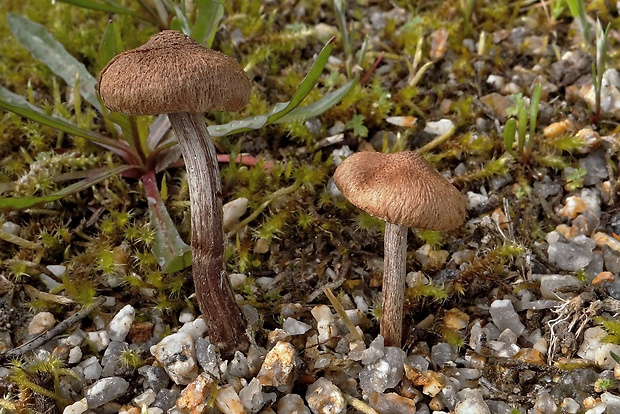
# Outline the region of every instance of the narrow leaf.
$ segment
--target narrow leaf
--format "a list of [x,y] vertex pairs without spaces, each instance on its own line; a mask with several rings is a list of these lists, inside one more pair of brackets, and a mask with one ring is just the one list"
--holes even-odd
[[33,22],[27,18],[8,13],[7,18],[8,24],[11,31],[21,44],[31,53],[33,57],[45,64],[58,76],[62,78],[69,86],[75,86],[76,75],[80,77],[80,92],[86,101],[87,101],[96,109],[101,112],[101,107],[95,91],[96,80],[88,71],[84,65],[67,52],[63,45],[56,40],[42,25]]
[[138,13],[126,8],[115,2],[110,2],[102,3],[91,0],[56,0],[59,2],[68,4],[88,9],[110,13],[114,13],[128,15],[141,19],[146,19],[142,15]]
[[317,57],[308,73],[298,86],[297,90],[290,101],[276,104],[269,114],[254,116],[241,120],[232,121],[231,123],[209,127],[209,133],[213,136],[222,136],[260,128],[266,125],[274,123],[295,109],[307,96],[315,85],[326,64],[333,47],[333,37],[323,48]]
[[539,110],[539,106],[541,97],[542,87],[541,83],[537,83],[534,88],[532,94],[530,104],[530,118],[529,122],[530,142],[532,142],[534,135],[537,122],[537,118]]
[[333,106],[340,102],[344,97],[354,86],[358,84],[359,79],[355,78],[336,90],[329,93],[314,103],[297,107],[286,115],[276,120],[274,123],[286,123],[296,121],[302,121],[319,115],[323,113]]
[[136,167],[128,165],[122,165],[117,167],[109,169],[103,169],[93,170],[90,177],[62,189],[52,194],[46,196],[14,197],[0,198],[0,209],[9,209],[16,210],[29,208],[38,204],[55,201],[84,190],[110,177]]
[[503,133],[504,143],[506,149],[512,156],[516,158],[516,154],[513,148],[517,126],[515,118],[509,118],[504,127]]
[[[528,124],[527,116],[527,112],[524,106],[520,106],[518,114],[518,141],[517,145],[520,151],[524,151],[526,135]],[[529,138],[532,139],[532,137]]]
[[104,68],[111,59],[123,51],[123,47],[120,32],[118,26],[114,20],[110,20],[103,35],[99,50],[99,67]]
[[191,35],[194,40],[209,47],[210,47],[212,43],[220,22],[224,14],[224,7],[222,2],[218,0],[205,0],[197,2],[198,12]]
[[13,93],[1,86],[0,87],[0,108],[10,111],[31,120],[69,134],[84,138],[109,150],[114,152],[126,160],[131,160],[135,159],[135,155],[125,143],[115,140],[106,137],[93,131],[83,129],[72,123],[62,118],[47,114],[37,107],[29,103],[26,99],[19,95]]
[[191,247],[184,242],[180,236],[166,208],[158,188],[154,171],[150,171],[143,176],[142,179],[147,197],[150,216],[150,222],[155,235],[152,251],[164,273],[170,273],[178,271],[188,267],[191,263]]

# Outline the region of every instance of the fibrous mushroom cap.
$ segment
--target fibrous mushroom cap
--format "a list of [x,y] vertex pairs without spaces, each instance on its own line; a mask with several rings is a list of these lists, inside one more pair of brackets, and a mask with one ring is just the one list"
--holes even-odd
[[407,151],[391,154],[373,152],[361,152],[351,155],[338,166],[334,175],[335,184],[350,202],[367,213],[388,222],[414,228],[423,228],[444,231],[454,229],[463,223],[465,217],[466,205],[465,199],[456,188],[421,156],[414,152]]
[[135,49],[125,51],[111,60],[101,73],[98,85],[99,92],[105,104],[110,110],[132,115],[149,115],[184,112],[197,114],[215,110],[237,111],[243,108],[248,102],[251,90],[251,82],[241,66],[232,58],[221,53],[202,46],[189,37],[173,30],[166,30],[155,35],[145,44]]

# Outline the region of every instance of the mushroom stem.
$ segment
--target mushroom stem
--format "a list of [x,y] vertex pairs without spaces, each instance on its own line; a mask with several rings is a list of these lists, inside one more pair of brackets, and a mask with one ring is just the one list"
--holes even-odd
[[224,270],[224,243],[222,197],[221,183],[215,149],[202,115],[185,113],[169,113],[169,120],[178,140],[184,159],[187,171],[190,197],[192,233],[192,271],[198,305],[207,325],[209,338],[226,354],[232,354],[237,350],[247,351],[249,344],[245,330],[246,325],[240,309],[237,303],[229,280]]
[[407,226],[386,222],[384,246],[384,274],[382,288],[382,311],[380,323],[380,333],[384,337],[385,346],[401,346],[403,326],[403,312],[406,271],[407,236],[408,228]]

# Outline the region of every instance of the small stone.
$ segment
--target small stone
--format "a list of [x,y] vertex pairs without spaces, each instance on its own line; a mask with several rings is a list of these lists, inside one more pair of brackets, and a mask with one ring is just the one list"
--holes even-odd
[[135,309],[130,305],[126,305],[117,313],[109,323],[107,329],[108,334],[111,341],[124,341],[130,329],[135,317]]
[[193,414],[200,414],[206,411],[210,402],[217,391],[217,385],[213,378],[201,373],[195,380],[188,384],[182,392],[176,403],[177,407],[180,409]]
[[480,102],[487,107],[491,114],[500,119],[500,121],[505,121],[507,118],[507,109],[514,105],[511,99],[497,92],[493,92],[480,98]]
[[620,241],[609,235],[605,233],[601,232],[597,232],[591,236],[598,247],[608,246],[611,249],[617,252],[620,252]]
[[301,335],[305,333],[313,327],[305,323],[299,321],[289,316],[283,323],[283,329],[290,335]]
[[399,395],[395,393],[381,393],[373,391],[369,397],[369,405],[381,414],[416,414],[416,406],[413,400]]
[[557,212],[559,216],[564,218],[573,219],[579,214],[584,212],[588,210],[588,205],[584,200],[579,197],[575,196],[571,196],[566,198],[564,207]]
[[382,392],[389,388],[395,387],[402,379],[404,368],[404,362],[406,354],[402,349],[395,347],[386,347],[384,356],[372,363],[365,366],[359,374],[359,383],[364,395],[368,395],[373,391]]
[[443,135],[449,132],[454,126],[453,122],[448,119],[443,119],[438,121],[432,122],[427,122],[424,131],[429,134],[436,135]]
[[244,215],[247,209],[248,205],[248,199],[242,197],[233,200],[223,205],[223,223],[224,231],[226,232],[230,230],[239,223],[240,218]]
[[178,333],[185,333],[190,334],[194,341],[201,337],[203,337],[207,331],[207,326],[205,320],[201,317],[186,323],[178,330]]
[[308,387],[306,395],[306,401],[313,414],[343,414],[346,412],[347,404],[339,388],[334,385],[331,381],[326,378],[320,378]]
[[249,413],[256,413],[262,409],[268,401],[275,401],[276,397],[275,393],[263,393],[261,384],[257,378],[253,378],[239,393],[239,397],[243,405]]
[[81,348],[78,346],[77,346],[70,348],[68,360],[68,364],[76,364],[80,362],[83,354]]
[[247,412],[234,388],[230,385],[225,385],[217,390],[215,404],[218,409],[224,414],[247,414]]
[[492,414],[488,406],[485,402],[481,392],[479,389],[473,389],[467,388],[458,392],[458,396],[460,400],[456,405],[455,410],[455,414]]
[[99,380],[85,390],[85,397],[88,402],[88,408],[91,409],[96,408],[117,398],[125,394],[129,387],[129,383],[121,377],[107,377]]
[[549,244],[548,251],[549,261],[562,270],[575,271],[581,270],[589,264],[593,258],[593,249],[597,246],[595,241],[583,235],[580,235],[572,238],[568,242],[560,241]]
[[106,330],[102,330],[100,331],[88,332],[87,337],[90,342],[98,351],[102,351],[107,348],[110,342],[109,336]]
[[296,362],[295,357],[296,351],[291,343],[279,341],[267,354],[257,377],[261,385],[275,387],[281,392],[288,393],[292,391]]
[[238,273],[233,273],[229,275],[229,277],[233,290],[240,290],[244,285],[248,277],[244,274]]
[[311,311],[311,313],[317,322],[318,339],[320,343],[332,348],[336,346],[338,341],[338,331],[335,323],[336,319],[327,305],[316,305]]
[[489,311],[495,325],[502,331],[509,329],[518,336],[524,331],[525,327],[519,320],[519,316],[516,312],[511,301],[508,299],[504,300],[495,300],[491,305]]
[[49,312],[38,312],[32,319],[28,327],[28,335],[38,335],[44,332],[53,327],[56,322],[55,318],[53,314]]
[[584,284],[578,279],[571,275],[542,275],[540,278],[540,290],[541,294],[544,299],[561,300],[569,299],[574,296],[571,293],[563,292],[564,290],[568,291],[573,290],[570,288],[577,288],[582,286]]
[[157,393],[162,389],[167,387],[170,380],[167,374],[163,368],[159,366],[146,365],[139,368],[138,372],[143,378],[143,385],[144,389],[151,389]]
[[430,370],[426,372],[425,376],[429,381],[424,385],[422,390],[423,394],[433,397],[440,393],[444,387],[446,383],[446,378],[440,373]]
[[577,414],[581,408],[579,403],[573,399],[571,398],[564,398],[562,401],[560,408],[562,411],[568,414]]
[[102,371],[103,369],[99,362],[99,358],[97,356],[93,356],[81,362],[78,366],[82,371],[85,379],[90,381],[94,380],[98,380],[101,376]]
[[431,362],[436,366],[440,368],[447,364],[449,364],[455,359],[455,355],[451,345],[447,343],[441,343],[437,344],[432,347],[431,352]]
[[278,400],[277,409],[277,414],[310,414],[311,412],[309,408],[305,405],[302,397],[297,394],[289,394],[282,397]]
[[142,393],[138,395],[132,400],[135,405],[139,407],[148,407],[154,402],[156,398],[156,394],[154,390],[150,389],[147,389]]
[[88,403],[86,398],[82,398],[82,399],[72,404],[67,406],[63,411],[63,414],[81,414],[87,411],[88,409]]
[[179,385],[187,385],[197,377],[198,373],[198,367],[195,355],[194,345],[194,341],[191,335],[187,333],[177,332],[166,337],[160,342],[150,348],[151,354],[161,363],[172,380]]
[[556,413],[558,408],[553,398],[548,391],[543,391],[537,394],[534,406],[534,411],[542,413]]

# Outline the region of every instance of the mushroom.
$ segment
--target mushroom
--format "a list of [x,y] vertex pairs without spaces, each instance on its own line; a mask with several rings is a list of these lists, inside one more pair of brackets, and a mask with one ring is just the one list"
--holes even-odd
[[148,115],[167,114],[181,149],[187,170],[191,209],[193,266],[192,271],[198,304],[207,325],[210,338],[226,353],[246,349],[249,344],[245,330],[246,324],[224,270],[224,236],[222,224],[222,192],[215,149],[204,120],[203,113],[214,110],[238,111],[248,104],[252,83],[241,66],[232,58],[202,46],[187,36],[173,30],[166,30],[157,34],[142,46],[122,53],[113,58],[101,72],[97,89],[104,103],[111,110],[130,115]]
[[335,183],[345,197],[353,204],[369,214],[385,221],[383,295],[380,331],[387,345],[401,346],[402,336],[404,295],[406,272],[407,231],[409,227],[444,231],[456,228],[464,221],[466,209],[465,200],[456,188],[421,156],[415,152],[406,151],[392,154],[386,154],[374,152],[358,152],[345,159],[337,168],[334,175]]

